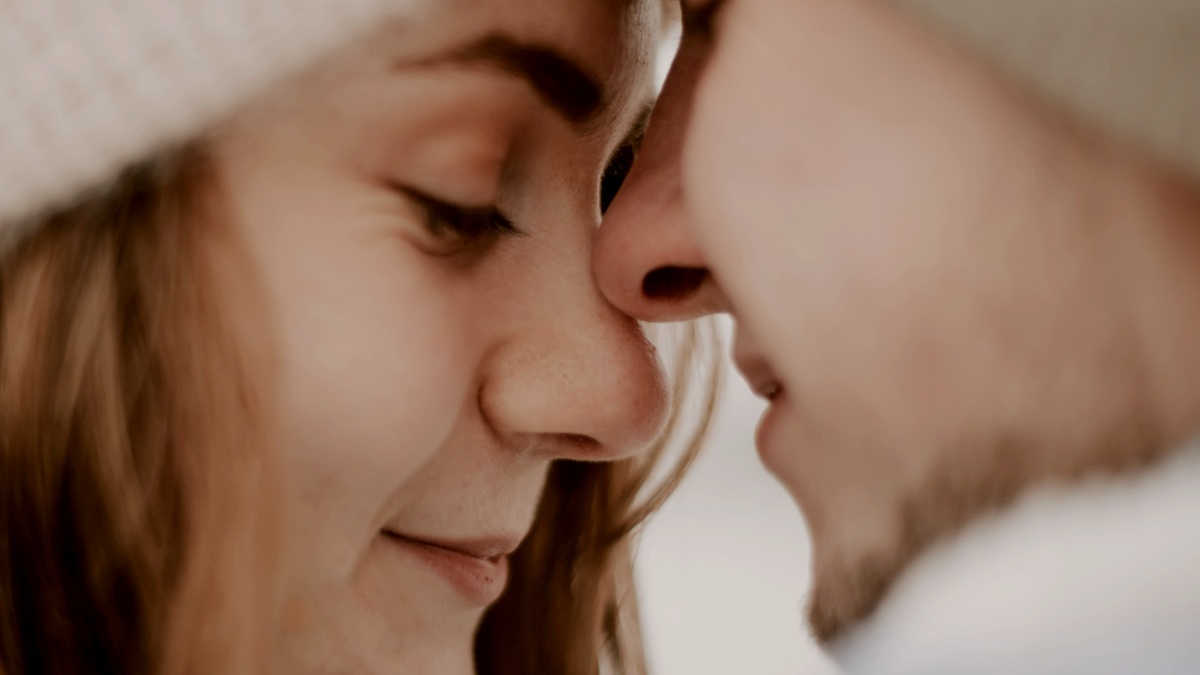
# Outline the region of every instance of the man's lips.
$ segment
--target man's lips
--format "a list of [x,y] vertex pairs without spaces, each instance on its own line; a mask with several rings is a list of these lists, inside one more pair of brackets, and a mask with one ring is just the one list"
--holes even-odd
[[783,385],[776,380],[771,380],[752,387],[754,393],[769,401],[773,401],[783,393]]
[[402,552],[420,561],[448,582],[465,599],[473,605],[484,607],[494,603],[501,595],[507,582],[508,570],[508,557],[519,545],[521,539],[512,537],[492,537],[471,539],[449,540],[412,536],[384,529],[385,538]]
[[783,393],[783,385],[775,376],[769,365],[762,359],[737,355],[735,359],[736,367],[756,395],[769,401],[773,401]]
[[783,386],[764,356],[753,333],[745,323],[739,321],[736,325],[736,333],[732,349],[732,357],[737,369],[755,394],[769,401],[773,401],[783,393]]
[[755,394],[772,404],[764,411],[755,434],[755,445],[765,465],[771,466],[772,449],[778,440],[779,432],[785,412],[784,407],[780,402],[785,394],[784,387],[768,363],[757,351],[749,340],[740,340],[736,343],[733,357],[737,368]]

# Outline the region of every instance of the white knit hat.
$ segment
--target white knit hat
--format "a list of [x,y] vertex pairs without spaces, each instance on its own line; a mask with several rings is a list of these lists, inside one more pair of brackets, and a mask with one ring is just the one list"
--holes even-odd
[[123,168],[167,146],[188,139],[233,110],[254,93],[308,65],[324,53],[359,35],[390,15],[407,13],[431,0],[0,0],[0,235],[23,219],[59,205],[109,180]]
[[[68,201],[89,188],[100,186],[124,167],[160,149],[193,136],[263,88],[297,70],[391,14],[408,12],[436,0],[0,0],[0,237],[18,221]],[[1139,142],[1200,175],[1200,0],[891,0],[988,55],[1012,74],[1063,104]]]
[[890,0],[894,5],[985,58],[1014,79],[1084,119],[1145,148],[1200,178],[1200,0]]

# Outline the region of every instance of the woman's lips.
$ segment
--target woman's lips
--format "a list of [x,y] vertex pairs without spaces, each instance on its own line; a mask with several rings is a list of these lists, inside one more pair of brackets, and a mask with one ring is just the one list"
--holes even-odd
[[508,556],[516,547],[516,543],[504,539],[448,542],[416,538],[389,531],[383,531],[388,540],[427,566],[448,582],[466,600],[472,604],[482,607],[490,605],[499,599],[506,586],[509,568]]

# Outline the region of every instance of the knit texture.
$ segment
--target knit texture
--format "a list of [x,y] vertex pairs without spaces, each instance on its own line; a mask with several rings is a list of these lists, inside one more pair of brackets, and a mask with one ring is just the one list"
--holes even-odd
[[[0,0],[0,240],[22,221],[78,197],[84,191],[100,187],[123,167],[197,134],[256,93],[393,14],[403,14],[435,0]],[[1058,103],[1200,175],[1200,3],[1195,0],[891,0],[994,61],[1009,74]]]
[[26,220],[102,185],[124,167],[197,134],[263,88],[307,66],[318,57],[393,15],[405,15],[430,0],[0,0],[0,236]]
[[1200,178],[1200,0],[890,0],[891,4],[986,60],[1017,82],[1078,117],[1146,149]]

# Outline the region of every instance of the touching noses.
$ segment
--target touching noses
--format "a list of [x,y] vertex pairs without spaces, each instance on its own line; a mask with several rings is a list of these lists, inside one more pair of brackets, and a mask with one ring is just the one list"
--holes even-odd
[[679,321],[728,310],[728,305],[691,231],[681,180],[680,158],[690,112],[691,97],[704,54],[685,45],[679,53],[657,103],[636,162],[603,219],[593,254],[593,269],[601,290],[617,308],[642,321]]
[[544,459],[568,459],[594,461],[619,459],[647,449],[665,424],[669,400],[665,377],[655,350],[634,320],[616,310],[598,291],[589,270],[577,257],[533,275],[529,282],[538,299],[520,314],[510,335],[494,353],[480,392],[480,406],[489,422],[507,442]]

